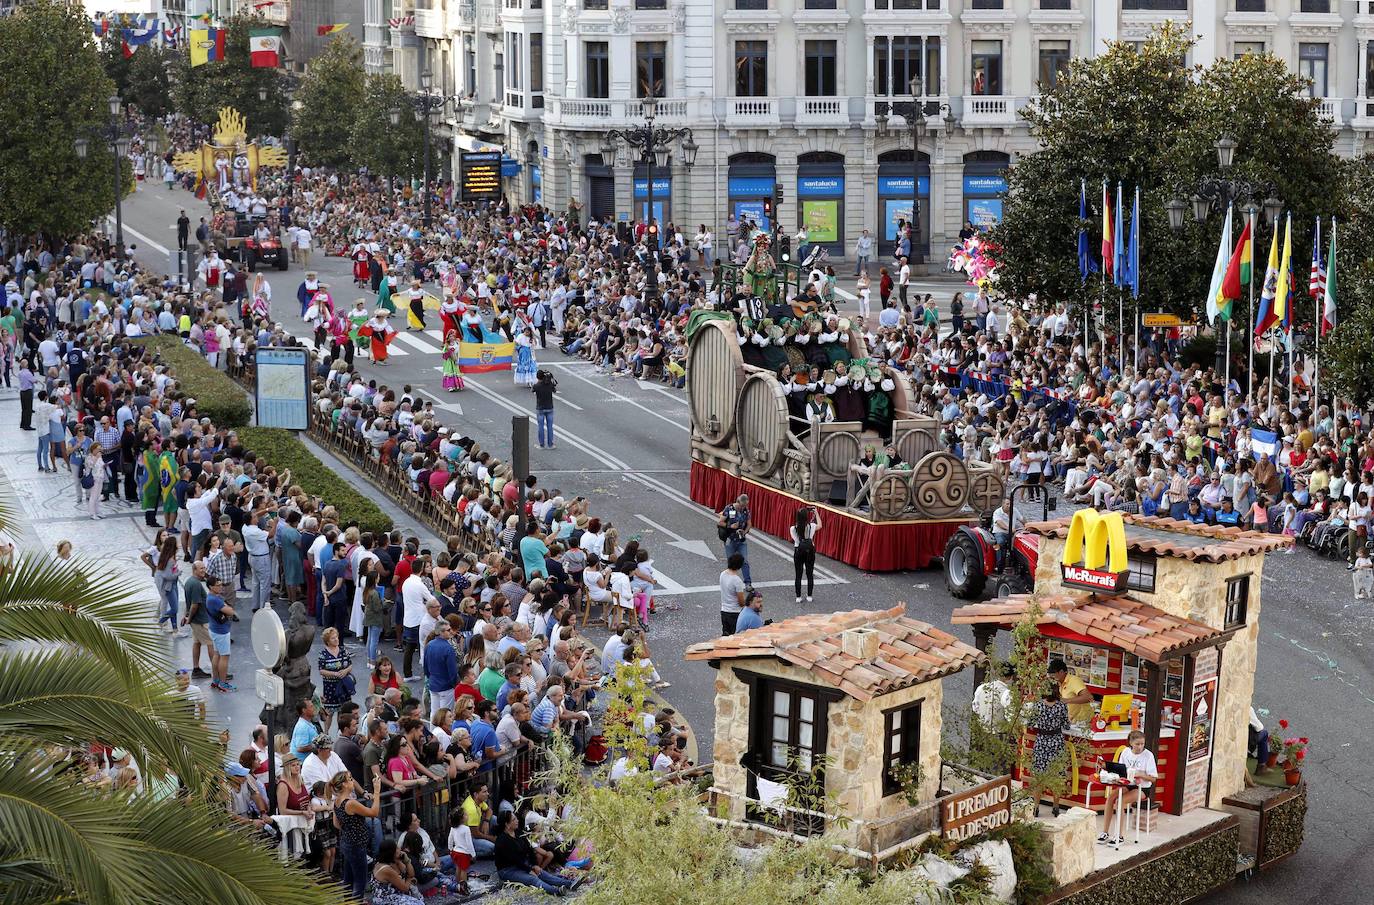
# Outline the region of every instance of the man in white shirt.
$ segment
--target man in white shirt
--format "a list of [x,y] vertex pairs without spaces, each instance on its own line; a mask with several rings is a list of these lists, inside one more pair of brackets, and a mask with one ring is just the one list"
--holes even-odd
[[309,268],[309,261],[313,237],[308,227],[301,225],[297,231],[295,239],[297,254],[297,258],[302,267]]
[[401,589],[403,604],[404,673],[406,681],[417,681],[420,677],[412,670],[414,654],[420,647],[420,628],[429,603],[437,600],[423,582],[423,576],[430,571],[430,562],[423,558],[416,561],[411,575],[404,580]]
[[903,310],[908,309],[908,289],[910,281],[911,271],[907,258],[904,257],[900,259],[900,266],[898,276],[899,297]]
[[341,772],[346,772],[347,768],[340,757],[333,749],[333,741],[329,736],[321,734],[315,739],[313,751],[303,760],[301,773],[306,789],[310,788],[318,781],[328,782],[331,778]]
[[207,544],[213,525],[211,509],[217,496],[211,491],[201,491],[198,485],[194,485],[193,496],[189,496],[186,501],[186,508],[190,516],[189,532],[191,536],[191,555],[193,560],[197,558],[198,551]]

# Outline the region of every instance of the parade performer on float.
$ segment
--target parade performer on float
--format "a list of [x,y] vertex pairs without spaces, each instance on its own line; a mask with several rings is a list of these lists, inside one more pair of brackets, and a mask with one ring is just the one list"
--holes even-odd
[[424,315],[424,299],[426,294],[421,286],[421,279],[412,279],[410,288],[407,292],[408,300],[407,329],[424,330],[427,326]]
[[316,271],[307,271],[304,280],[299,285],[296,292],[296,296],[301,307],[301,315],[303,320],[308,318],[306,313],[309,308],[314,295],[319,290],[320,285]]
[[455,392],[464,389],[465,385],[461,373],[460,363],[461,355],[461,344],[458,331],[450,328],[445,335],[445,341],[442,353],[443,363],[443,388],[449,392]]
[[397,332],[391,325],[389,321],[390,312],[378,307],[373,313],[373,317],[357,330],[360,337],[366,337],[370,342],[370,355],[373,363],[379,365],[387,364],[388,354],[388,347]]
[[772,304],[777,298],[776,266],[769,251],[770,241],[767,233],[759,233],[754,240],[754,248],[742,271],[745,283],[752,295],[764,299],[767,304]]

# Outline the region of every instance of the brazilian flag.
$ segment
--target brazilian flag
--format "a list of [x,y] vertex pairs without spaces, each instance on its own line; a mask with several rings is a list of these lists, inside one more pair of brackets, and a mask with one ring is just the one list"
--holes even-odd
[[161,495],[160,480],[160,470],[161,452],[150,447],[144,451],[141,459],[140,494],[142,509],[151,510],[157,507]]
[[161,455],[157,471],[159,480],[159,488],[161,495],[161,502],[164,513],[174,513],[179,509],[174,488],[178,479],[179,469],[174,453],[170,451],[164,451]]
[[384,277],[381,282],[378,294],[376,307],[385,309],[394,314],[396,310],[395,304],[392,300],[391,292],[389,284],[389,280]]

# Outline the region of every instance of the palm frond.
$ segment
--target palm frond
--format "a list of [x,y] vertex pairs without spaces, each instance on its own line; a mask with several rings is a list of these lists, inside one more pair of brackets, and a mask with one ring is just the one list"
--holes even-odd
[[94,657],[74,657],[66,650],[47,648],[26,650],[0,655],[0,733],[29,738],[37,744],[83,747],[96,740],[133,751],[144,772],[158,777],[170,768],[188,787],[198,788],[206,777],[216,778],[222,768],[223,752],[185,699],[175,692],[166,680],[144,671],[127,674]]
[[0,574],[0,641],[29,642],[73,645],[92,655],[132,671],[136,665],[153,666],[163,658],[160,638],[153,630],[154,605],[140,606],[137,599],[148,595],[148,589],[112,575],[105,565],[82,560],[68,566],[43,555],[27,555],[19,557],[13,567]]

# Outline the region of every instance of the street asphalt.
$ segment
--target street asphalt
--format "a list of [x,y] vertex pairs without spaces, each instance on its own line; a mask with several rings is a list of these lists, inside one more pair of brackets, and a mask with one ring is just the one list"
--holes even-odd
[[[1259,905],[1277,901],[1367,904],[1374,899],[1374,860],[1366,856],[1374,835],[1366,809],[1374,804],[1368,747],[1374,744],[1374,660],[1364,632],[1374,633],[1374,601],[1355,601],[1345,566],[1300,549],[1293,555],[1271,555],[1265,571],[1255,706],[1275,735],[1281,717],[1312,740],[1304,772],[1310,789],[1306,844],[1296,856],[1262,876],[1218,894],[1208,901]],[[688,500],[689,432],[686,392],[627,379],[613,380],[552,348],[536,353],[541,366],[551,366],[560,384],[556,413],[557,449],[531,449],[531,467],[543,486],[590,498],[593,512],[618,526],[623,541],[635,536],[651,551],[656,569],[666,576],[662,600],[680,603],[681,610],[659,609],[649,637],[653,658],[672,687],[663,694],[689,721],[707,761],[713,732],[713,672],[707,664],[682,661],[685,646],[714,636],[718,625],[717,579],[724,564],[712,513]],[[948,628],[948,613],[960,603],[947,594],[939,571],[871,575],[826,559],[818,564],[815,604],[794,604],[790,552],[778,539],[756,537],[750,544],[754,582],[765,594],[765,616],[777,620],[804,612],[886,607],[903,600],[912,616]],[[379,369],[357,358],[364,373],[397,388],[406,383],[445,408],[442,419],[504,458],[509,454],[512,415],[533,415],[533,396],[503,372],[469,376],[465,392],[449,395],[440,386],[440,342],[435,334],[402,331],[392,346],[392,363]],[[187,192],[144,183],[124,204],[125,236],[145,265],[166,271],[179,207],[195,221],[209,209]],[[308,337],[294,294],[303,272],[294,264],[289,272],[266,271],[273,289],[273,314],[293,335]],[[238,694],[211,701],[219,718],[231,720],[237,743],[257,720],[249,664],[241,663]],[[317,249],[311,262],[339,305],[349,307],[360,296],[372,301],[371,294],[353,288],[349,260],[323,257]],[[971,674],[945,681],[947,713],[971,698]],[[946,280],[915,285],[944,303],[959,285]],[[180,658],[189,659],[188,642],[176,642]],[[845,271],[842,297],[854,288]],[[1023,515],[1038,517],[1039,503]]]

